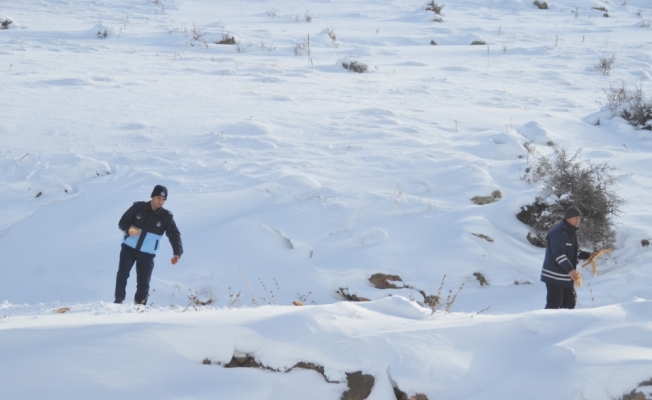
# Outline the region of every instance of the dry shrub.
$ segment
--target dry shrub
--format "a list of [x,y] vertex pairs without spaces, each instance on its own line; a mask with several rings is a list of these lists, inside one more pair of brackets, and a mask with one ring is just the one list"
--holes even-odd
[[486,45],[487,43],[483,41],[477,40],[474,41],[470,44],[473,45]]
[[549,6],[548,6],[547,2],[542,2],[542,3],[537,0],[535,0],[533,3],[534,5],[540,9],[548,9]]
[[650,246],[650,241],[648,239],[645,239],[641,240],[641,244],[643,248],[644,247]]
[[594,65],[596,69],[605,75],[609,75],[612,68],[616,60],[616,58],[614,54],[610,55],[612,56],[604,56],[600,57],[598,63],[595,63]]
[[303,42],[295,44],[294,50],[294,54],[297,56],[302,55],[308,55],[308,57],[311,53],[311,51],[307,42]]
[[608,9],[604,7],[592,7],[593,10],[601,11],[606,12],[608,12]]
[[487,281],[485,276],[480,272],[476,272],[472,275],[475,276],[477,280],[480,284],[482,286],[489,286],[488,281]]
[[622,82],[620,87],[611,85],[609,89],[605,89],[606,101],[602,104],[609,108],[613,116],[619,116],[628,121],[630,124],[638,129],[652,130],[652,101],[647,100],[641,85],[636,85],[634,90],[628,90],[624,82]]
[[432,0],[427,4],[426,9],[428,11],[433,11],[435,14],[440,15],[441,15],[442,9],[446,6],[438,4],[435,0]]
[[193,23],[193,27],[191,31],[192,35],[192,40],[194,41],[190,42],[190,46],[194,46],[194,42],[197,42],[208,48],[208,44],[207,43],[203,37],[205,33],[205,31],[199,28],[197,28]]
[[54,312],[56,313],[60,313],[62,314],[67,312],[71,310],[71,308],[69,307],[60,307],[62,308],[55,309]]
[[214,44],[227,45],[235,45],[236,43],[235,38],[232,36],[228,34],[222,34],[222,40],[214,42],[216,43]]
[[490,196],[474,196],[471,200],[474,204],[479,205],[483,205],[492,203],[497,201],[497,200],[502,198],[502,194],[500,190],[496,190],[492,192]]
[[430,45],[437,45],[437,43],[433,40],[431,40]]
[[578,207],[582,214],[582,221],[578,234],[580,241],[597,249],[612,247],[615,240],[613,217],[618,215],[623,201],[617,194],[616,185],[617,181],[613,173],[614,169],[606,163],[595,164],[589,160],[581,160],[581,149],[571,155],[562,147],[554,146],[554,154],[546,158],[539,154],[533,144],[527,146],[530,164],[523,179],[530,184],[538,183],[542,185],[542,191],[530,205],[522,206],[520,211],[516,216],[520,221],[533,228],[534,236],[527,239],[532,243],[536,240],[543,244],[543,239],[551,228],[562,220],[565,210],[572,205]]
[[368,64],[360,63],[356,61],[351,61],[353,62],[343,62],[342,64],[343,68],[359,73],[363,73],[367,72],[368,68]]
[[2,20],[0,23],[0,29],[5,30],[3,29],[8,29],[10,24],[12,24],[13,21],[12,20],[7,18],[7,19]]
[[273,44],[269,44],[264,41],[261,41],[261,49],[264,51],[272,51],[276,50],[276,46]]
[[335,44],[337,40],[337,38],[336,34],[333,29],[328,28],[327,34],[331,39],[333,44]]
[[267,15],[271,18],[276,18],[278,15],[278,11],[274,8],[272,8],[267,11]]

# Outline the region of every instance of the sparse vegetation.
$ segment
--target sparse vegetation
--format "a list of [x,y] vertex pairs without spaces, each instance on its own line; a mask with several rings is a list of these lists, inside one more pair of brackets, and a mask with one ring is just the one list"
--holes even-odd
[[261,44],[261,49],[264,51],[272,51],[276,50],[276,49],[275,45],[271,44],[267,44],[266,42],[262,41]]
[[641,85],[635,86],[635,90],[628,90],[624,82],[623,82],[620,87],[611,85],[609,89],[605,89],[606,99],[605,105],[611,110],[613,116],[619,116],[628,121],[630,124],[638,129],[652,130],[652,101],[647,100]]
[[215,42],[215,44],[224,45],[235,45],[236,43],[235,38],[231,35],[223,33],[222,35],[222,39],[218,41]]
[[604,7],[592,7],[592,9],[599,11],[608,12],[608,9]]
[[639,24],[640,27],[645,28],[650,28],[652,25],[652,20],[647,19],[643,19]]
[[[369,280],[377,289],[410,289],[415,290],[423,296],[423,303],[419,302],[418,303],[423,306],[428,306],[431,310],[431,314],[433,314],[439,309],[442,304],[441,294],[445,283],[446,275],[444,275],[436,294],[434,295],[429,295],[424,291],[407,284],[404,284],[400,276],[378,273],[371,276]],[[449,290],[449,294],[445,302],[445,312],[449,313],[451,308],[464,285],[463,282],[457,292],[453,295],[452,290]],[[348,301],[348,293],[345,293],[345,297]],[[340,288],[340,291],[336,292],[341,294],[342,288]],[[361,301],[353,299],[352,301]],[[400,282],[400,286],[396,285]]]
[[483,205],[492,203],[502,198],[502,194],[500,190],[495,190],[488,196],[474,196],[471,200],[474,204],[479,205]]
[[483,41],[479,40],[476,40],[472,42],[471,45],[486,45],[487,43]]
[[600,57],[598,62],[594,64],[595,68],[599,71],[605,75],[609,75],[612,68],[616,60],[616,58],[614,54],[610,55],[612,56],[607,56],[605,55]]
[[245,47],[242,43],[236,43],[236,51],[239,53],[245,53],[250,45]]
[[[204,301],[199,298],[200,294],[196,290],[193,294],[189,288],[189,296],[188,294],[189,303],[187,307],[182,311],[184,312],[191,307],[196,311],[201,307],[213,304],[215,300],[211,292],[209,295],[209,298]],[[143,301],[146,302],[147,298]]]
[[363,63],[359,63],[358,61],[354,61],[350,62],[343,62],[342,64],[343,68],[359,73],[363,73],[367,72],[368,68],[368,65]]
[[312,21],[312,17],[310,15],[308,11],[306,11],[306,13],[304,15],[304,20],[309,23]]
[[59,313],[62,314],[67,312],[71,310],[71,308],[69,307],[61,307],[54,310],[55,313]]
[[641,240],[641,244],[643,248],[644,247],[650,246],[650,241],[648,239],[645,239]]
[[542,183],[542,191],[531,204],[522,206],[517,218],[533,229],[534,235],[528,234],[528,239],[532,244],[545,247],[544,237],[551,228],[562,220],[565,210],[572,205],[577,206],[582,214],[582,225],[578,232],[580,241],[597,249],[611,247],[615,239],[612,217],[618,215],[623,201],[617,194],[615,186],[617,181],[613,173],[614,169],[607,164],[595,164],[589,160],[582,160],[580,150],[571,155],[563,147],[555,146],[553,155],[546,158],[537,152],[535,146],[530,143],[527,147],[530,164],[523,179],[529,184]]
[[333,30],[329,28],[327,31],[328,36],[331,38],[333,44],[336,44],[337,40],[337,38],[336,34]]
[[[276,298],[276,297],[273,290],[269,290],[261,278],[258,279],[265,293],[269,293],[270,298],[268,299],[265,297],[259,296],[259,300],[263,302],[265,302],[270,305],[277,305]],[[274,277],[273,280],[275,284],[276,292],[280,294],[280,288],[278,282]]]
[[441,13],[445,5],[441,5],[436,2],[435,0],[432,0],[427,4],[426,9],[427,11],[431,11],[438,15],[442,15]]
[[516,285],[530,285],[533,284],[529,281],[523,281],[515,280],[514,283]]
[[437,43],[433,40],[431,40],[430,43],[430,45],[437,45]]
[[534,6],[538,7],[540,9],[548,9],[549,7],[547,3],[548,2],[542,2],[542,3],[537,0],[536,0],[533,2]]
[[194,46],[194,43],[197,42],[203,45],[207,48],[208,48],[208,44],[207,43],[203,37],[205,33],[204,31],[198,28],[193,24],[193,27],[191,31],[192,36],[192,40],[190,43],[191,46]]
[[228,288],[229,292],[229,309],[232,309],[237,303],[240,299],[241,295],[241,293],[239,292],[235,294],[232,291],[231,287]]
[[308,55],[308,57],[311,53],[311,52],[309,48],[309,44],[306,42],[302,42],[295,44],[294,50],[294,54],[297,56],[304,55]]
[[274,8],[272,8],[267,11],[267,15],[271,18],[276,18],[278,15],[278,11]]
[[103,39],[108,37],[108,33],[106,29],[102,32],[98,30],[97,34],[98,38],[102,38]]

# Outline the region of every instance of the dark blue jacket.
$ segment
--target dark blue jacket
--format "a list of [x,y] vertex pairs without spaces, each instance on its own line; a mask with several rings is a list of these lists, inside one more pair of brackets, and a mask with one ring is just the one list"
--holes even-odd
[[590,253],[579,249],[576,228],[564,220],[550,230],[546,238],[547,243],[546,250],[541,277],[541,281],[557,286],[568,287],[573,287],[573,282],[569,275],[570,271],[575,269],[579,259],[585,259],[589,257]]
[[[135,202],[123,215],[118,224],[120,229],[125,233],[123,241],[124,244],[139,251],[155,255],[160,246],[160,241],[164,232],[168,237],[173,250],[173,254],[181,256],[183,252],[182,242],[179,231],[174,221],[172,213],[162,207],[155,211],[152,210],[150,201],[144,202]],[[128,229],[132,225],[141,231],[137,236],[129,236]]]

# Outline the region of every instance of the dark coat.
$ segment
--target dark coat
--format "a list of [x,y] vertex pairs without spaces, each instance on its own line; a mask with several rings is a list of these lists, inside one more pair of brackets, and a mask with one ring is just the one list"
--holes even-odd
[[570,271],[575,269],[579,259],[585,259],[589,257],[590,253],[579,249],[576,228],[564,220],[550,230],[546,238],[547,243],[546,250],[541,277],[541,281],[557,286],[566,287],[573,287],[573,282],[569,275]]
[[[119,222],[118,226],[125,234],[123,242],[126,245],[138,251],[155,255],[160,246],[160,241],[164,233],[167,235],[173,250],[174,255],[182,256],[183,250],[182,243],[179,231],[175,223],[172,213],[162,207],[155,211],[152,210],[150,201],[144,202],[135,202],[123,215]],[[129,236],[128,229],[133,226],[141,231],[137,236]]]

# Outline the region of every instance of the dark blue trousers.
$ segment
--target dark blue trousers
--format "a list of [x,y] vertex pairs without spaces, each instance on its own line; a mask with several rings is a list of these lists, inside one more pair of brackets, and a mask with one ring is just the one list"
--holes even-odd
[[130,272],[135,262],[136,265],[137,283],[137,288],[134,299],[136,304],[144,304],[149,294],[149,285],[154,265],[154,255],[138,251],[122,243],[122,248],[120,254],[119,268],[117,274],[115,292],[115,303],[122,303],[126,296],[126,287]]
[[552,285],[548,283],[546,284],[547,290],[547,299],[546,309],[573,309],[576,304],[576,293],[574,287],[564,287]]

